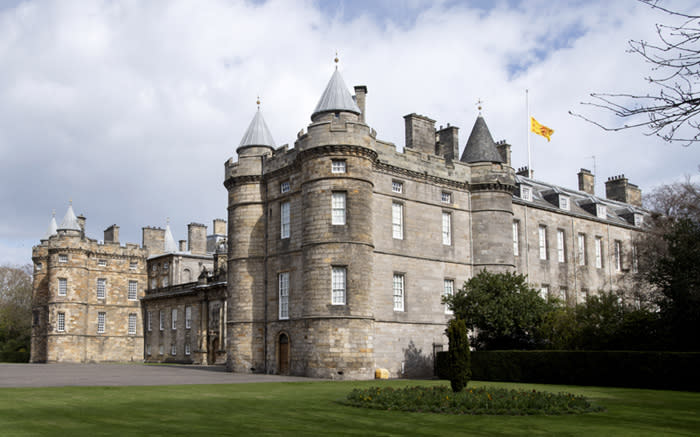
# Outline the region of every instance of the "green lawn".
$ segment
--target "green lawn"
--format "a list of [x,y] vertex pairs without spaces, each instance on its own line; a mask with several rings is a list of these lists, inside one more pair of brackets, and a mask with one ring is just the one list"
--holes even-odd
[[700,435],[700,393],[590,387],[470,382],[470,386],[488,385],[554,391],[566,391],[587,396],[595,403],[606,408],[607,412],[565,416],[458,416],[359,409],[338,404],[353,387],[366,387],[379,384],[397,387],[420,384],[448,384],[440,381],[397,381],[279,383],[137,387],[84,387],[0,389],[0,435],[211,435],[359,435],[364,436],[415,435],[592,435],[597,436]]

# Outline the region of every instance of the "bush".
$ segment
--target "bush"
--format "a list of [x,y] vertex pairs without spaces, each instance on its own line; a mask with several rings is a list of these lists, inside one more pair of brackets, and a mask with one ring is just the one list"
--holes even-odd
[[[478,380],[603,386],[666,389],[700,391],[700,381],[697,377],[697,370],[700,366],[700,352],[638,352],[616,351],[476,351],[471,354],[472,377]],[[437,359],[438,363],[445,358],[438,356],[445,352],[439,352]],[[441,372],[440,378],[447,379],[447,375]],[[439,366],[439,371],[445,371]]]
[[390,387],[374,387],[366,389],[355,389],[347,396],[347,403],[352,406],[377,409],[456,414],[530,415],[539,414],[575,414],[602,410],[602,408],[594,406],[583,396],[576,396],[569,393],[560,393],[556,394],[547,392],[511,390],[507,389],[487,387],[465,390],[455,394],[446,386],[436,386],[434,387],[410,387],[402,389],[394,389]]
[[448,359],[448,366],[449,378],[453,392],[457,393],[463,390],[467,385],[470,379],[471,374],[470,365],[470,349],[466,326],[465,322],[460,319],[451,319],[448,325],[447,334],[449,342]]

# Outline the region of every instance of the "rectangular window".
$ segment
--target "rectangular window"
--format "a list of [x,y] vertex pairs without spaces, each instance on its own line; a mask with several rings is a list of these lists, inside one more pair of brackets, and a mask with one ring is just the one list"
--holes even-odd
[[614,254],[615,270],[619,272],[622,268],[622,245],[621,241],[615,239],[614,244]]
[[280,239],[290,238],[290,202],[282,202],[280,206],[280,218],[281,222],[280,233]]
[[447,192],[442,192],[441,195],[441,201],[444,203],[451,203],[451,193]]
[[393,293],[394,311],[404,311],[404,276],[401,274],[393,274]]
[[100,299],[105,299],[106,279],[102,278],[98,278],[100,279],[97,279],[97,298]]
[[403,183],[398,181],[392,181],[392,192],[401,194],[402,192],[403,194]]
[[188,306],[185,309],[185,328],[187,329],[191,329],[192,315],[192,307]]
[[607,210],[605,205],[597,204],[596,207],[596,214],[598,218],[606,219],[605,218],[607,217]]
[[540,289],[540,295],[543,299],[547,300],[549,295],[549,286],[547,285],[542,285]]
[[36,262],[36,270],[39,271],[42,269],[42,263],[38,262],[37,264]]
[[188,356],[190,355],[190,345],[191,344],[187,343],[185,345],[185,355]]
[[588,290],[583,288],[582,288],[578,294],[577,295],[577,302],[578,304],[582,304],[586,302],[588,295]]
[[67,292],[67,279],[65,278],[58,278],[58,295],[61,296],[66,296]]
[[403,239],[403,205],[399,203],[392,203],[392,234],[394,239]]
[[560,195],[559,198],[559,205],[562,210],[570,211],[570,202],[568,197]]
[[163,266],[163,270],[167,272],[169,269],[169,264],[168,262],[164,262]]
[[165,316],[164,311],[161,310],[159,313],[159,330],[162,331],[164,330],[165,322]]
[[98,314],[97,333],[104,333],[105,331],[105,325],[106,313],[104,312],[98,312]]
[[132,281],[131,279],[128,283],[128,300],[137,300],[137,281]]
[[442,241],[443,245],[451,245],[452,241],[451,240],[451,213],[447,212],[442,212]]
[[150,281],[150,287],[151,289],[155,289],[157,285],[157,279],[155,278],[151,278]]
[[638,256],[637,249],[636,245],[632,245],[632,270],[634,273],[638,273],[639,269],[638,268]]
[[332,192],[332,225],[345,225],[346,221],[346,216],[345,212],[346,206],[346,192]]
[[166,275],[162,277],[162,285],[163,287],[167,287],[169,284],[169,277]]
[[149,332],[152,331],[152,313],[153,312],[149,311],[147,313],[147,329]]
[[171,314],[171,328],[172,330],[176,330],[177,328],[177,309],[172,309]]
[[68,261],[68,256],[65,254],[59,254],[58,257],[59,263],[67,263]]
[[278,275],[279,302],[279,307],[278,311],[279,319],[289,319],[288,307],[289,303],[289,272],[283,272]]
[[99,259],[98,262],[98,266],[105,267],[103,266],[107,266],[107,261],[104,259]]
[[159,346],[159,355],[163,355],[164,353],[164,347],[161,343]]
[[151,354],[151,346],[152,345],[148,344],[146,346],[146,353],[149,357]]
[[558,263],[562,263],[566,262],[565,247],[565,234],[564,230],[559,229],[557,232],[557,251]]
[[513,245],[513,252],[514,256],[519,256],[519,221],[515,220],[516,221],[513,221],[512,229]]
[[521,185],[520,190],[520,198],[526,201],[531,201],[532,199],[532,191],[531,187]]
[[332,305],[345,305],[346,301],[346,267],[332,267]]
[[65,313],[61,312],[60,312],[56,315],[58,316],[57,321],[57,331],[60,332],[65,332]]
[[332,160],[332,173],[345,173],[346,171],[346,161],[344,160]]
[[634,216],[634,225],[637,227],[641,227],[643,224],[643,215],[641,214],[635,213]]
[[546,226],[540,225],[538,230],[539,236],[539,257],[542,261],[547,259],[547,245],[546,230]]
[[586,265],[587,260],[586,259],[586,239],[585,234],[579,232],[578,237],[578,264],[584,266],[582,265]]
[[177,347],[175,343],[172,343],[171,346],[171,355],[173,356],[177,355]]
[[280,192],[282,193],[286,193],[290,191],[290,183],[287,181],[280,183]]
[[603,249],[602,238],[600,237],[596,237],[595,240],[595,264],[596,268],[602,268]]
[[131,261],[129,265],[129,269],[132,270],[136,270],[138,267],[138,262]]
[[[454,295],[454,280],[450,279],[445,279],[444,282],[443,296],[447,297],[450,296]],[[453,312],[446,303],[445,305],[445,314],[453,314]]]
[[128,334],[131,335],[135,335],[136,333],[136,329],[137,319],[136,314],[129,314],[128,317]]

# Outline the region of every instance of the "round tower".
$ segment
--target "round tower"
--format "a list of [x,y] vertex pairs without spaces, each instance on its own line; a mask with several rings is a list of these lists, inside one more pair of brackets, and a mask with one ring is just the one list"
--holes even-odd
[[362,120],[361,111],[350,94],[340,74],[336,68],[312,116],[307,134],[300,137],[295,145],[300,165],[303,215],[302,220],[302,287],[303,293],[302,328],[306,333],[291,352],[303,358],[306,376],[340,379],[370,379],[374,370],[374,356],[373,345],[374,323],[370,290],[372,274],[373,245],[372,198],[373,187],[372,168],[376,156],[374,132]]
[[483,117],[479,114],[470,135],[460,161],[470,164],[471,178],[469,182],[471,207],[472,236],[472,260],[474,273],[483,269],[500,272],[514,269],[514,260],[512,244],[512,225],[513,221],[512,194],[515,186],[513,169],[505,163],[497,148]]
[[228,191],[228,301],[227,328],[228,350],[227,369],[236,372],[264,372],[264,353],[263,349],[265,316],[264,308],[265,270],[265,199],[263,179],[263,168],[265,159],[272,154],[275,144],[261,113],[259,107],[237,149],[238,161],[229,160],[226,164],[225,180],[224,184]]

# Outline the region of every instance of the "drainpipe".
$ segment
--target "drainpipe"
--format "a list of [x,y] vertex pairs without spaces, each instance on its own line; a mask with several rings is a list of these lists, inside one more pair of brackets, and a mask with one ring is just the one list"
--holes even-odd
[[[268,277],[267,279],[268,264],[268,204],[267,200],[268,196],[268,188],[265,179],[261,177],[261,181],[264,185],[263,211],[264,219],[264,264],[263,268],[264,280],[264,308],[263,325],[264,333],[263,337],[264,369],[264,373],[269,373],[268,364],[268,322],[267,318],[268,310]],[[261,172],[264,176],[264,168],[265,154],[261,158]]]

